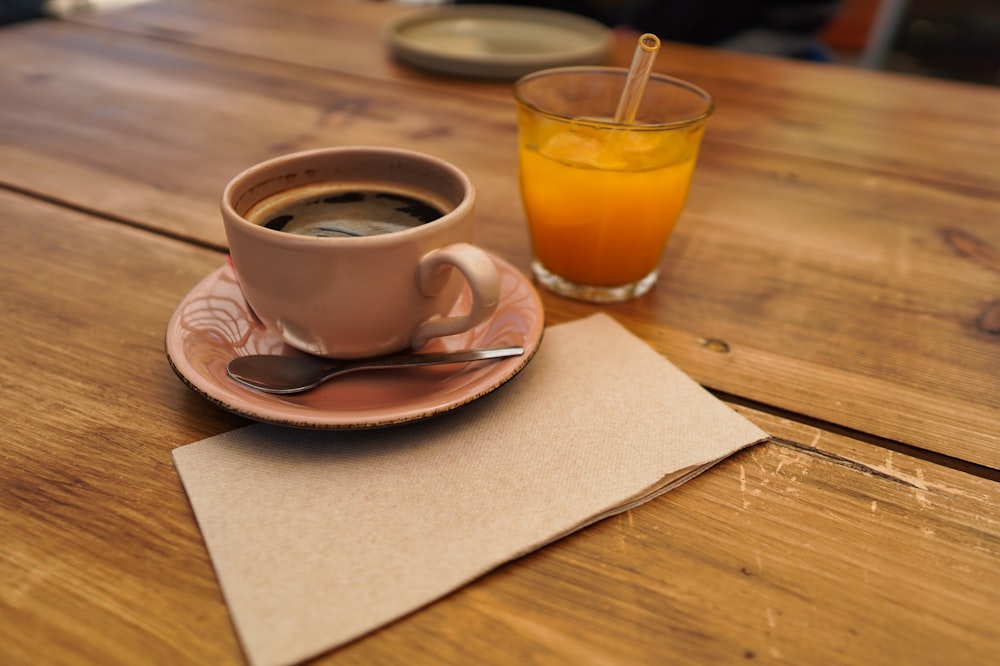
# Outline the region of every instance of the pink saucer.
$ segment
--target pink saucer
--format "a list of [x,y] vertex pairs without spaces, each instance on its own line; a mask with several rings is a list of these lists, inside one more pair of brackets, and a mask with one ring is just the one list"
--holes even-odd
[[[279,336],[267,330],[251,312],[242,295],[232,267],[228,264],[207,275],[180,303],[169,321],[166,333],[166,354],[173,369],[188,386],[225,409],[255,420],[298,427],[344,429],[381,427],[419,420],[455,409],[495,390],[524,369],[539,347],[544,327],[544,313],[541,300],[528,278],[507,262],[491,254],[501,274],[501,302],[492,318],[467,332],[435,340],[420,351],[439,351],[483,347],[521,345],[526,349],[523,356],[480,362],[366,372],[346,375],[306,393],[285,396],[260,393],[237,384],[226,374],[226,366],[233,357],[251,354],[306,355],[286,345]],[[456,312],[468,310],[469,294],[464,292],[455,307]]]

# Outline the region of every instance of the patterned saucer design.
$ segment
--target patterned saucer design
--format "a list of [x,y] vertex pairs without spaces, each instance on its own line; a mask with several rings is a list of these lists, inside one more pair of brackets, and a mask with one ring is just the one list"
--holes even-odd
[[[252,354],[305,355],[290,347],[258,320],[245,302],[232,267],[227,264],[208,275],[181,301],[168,323],[165,342],[168,360],[179,377],[192,389],[229,411],[260,421],[306,428],[349,429],[381,427],[419,420],[455,409],[495,390],[515,376],[527,365],[540,345],[544,326],[542,301],[528,279],[508,262],[492,255],[501,275],[501,303],[494,316],[467,332],[434,340],[421,351],[445,351],[479,347],[521,345],[526,349],[523,356],[481,362],[348,374],[306,393],[285,396],[260,393],[235,383],[226,373],[227,363],[235,357]],[[471,296],[465,290],[454,309],[455,313],[467,311]]]

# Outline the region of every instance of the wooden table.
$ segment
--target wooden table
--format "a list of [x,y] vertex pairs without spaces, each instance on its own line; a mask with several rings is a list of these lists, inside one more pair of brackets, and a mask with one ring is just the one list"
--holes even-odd
[[[687,210],[663,261],[661,282],[646,298],[602,308],[542,294],[550,324],[604,310],[775,437],[676,490],[510,564],[425,609],[319,659],[321,663],[815,663],[990,663],[1000,648],[1000,154],[1000,94],[994,89],[668,45],[658,67],[707,87],[717,101]],[[413,70],[391,60],[378,38],[378,26],[400,8],[382,3],[263,0],[175,0],[67,21],[45,21],[0,29],[0,203],[4,212],[2,253],[3,335],[0,455],[0,663],[243,663],[202,539],[169,456],[175,447],[247,424],[195,395],[172,375],[161,350],[166,319],[190,287],[223,261],[224,239],[216,205],[224,182],[245,166],[273,155],[315,146],[370,143],[430,151],[468,170],[480,191],[480,243],[527,272],[530,250],[516,190],[513,105],[506,82],[469,82]],[[621,39],[612,60],[626,63],[632,48]]]

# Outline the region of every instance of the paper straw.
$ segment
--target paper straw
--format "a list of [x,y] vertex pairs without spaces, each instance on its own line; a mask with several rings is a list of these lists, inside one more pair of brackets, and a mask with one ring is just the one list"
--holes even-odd
[[660,39],[655,35],[648,32],[639,37],[637,45],[627,78],[614,119],[616,123],[629,124],[633,123],[656,56],[660,46]]

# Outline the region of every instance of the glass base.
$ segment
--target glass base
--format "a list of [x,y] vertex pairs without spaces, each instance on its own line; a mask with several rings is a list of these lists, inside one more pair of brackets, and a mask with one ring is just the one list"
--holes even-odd
[[655,268],[640,280],[628,284],[613,286],[595,286],[578,284],[565,279],[549,271],[538,260],[533,260],[532,269],[536,278],[544,287],[560,295],[579,300],[598,303],[606,303],[626,301],[643,295],[649,291],[658,279],[659,269]]

